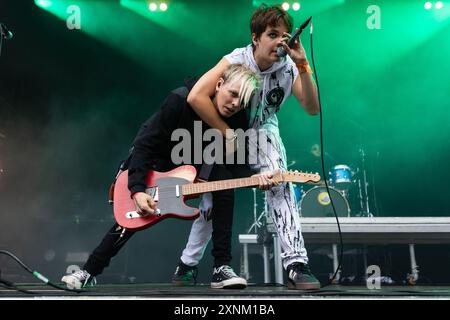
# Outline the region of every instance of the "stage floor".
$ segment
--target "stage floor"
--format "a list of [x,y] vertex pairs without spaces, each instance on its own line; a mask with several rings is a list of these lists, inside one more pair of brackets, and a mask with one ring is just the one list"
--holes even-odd
[[211,289],[208,284],[201,284],[191,287],[175,287],[168,283],[144,283],[140,284],[128,284],[124,285],[110,284],[97,285],[96,287],[87,289],[80,293],[59,290],[52,287],[40,284],[16,284],[18,289],[29,291],[29,293],[21,292],[17,290],[0,287],[0,299],[46,298],[53,299],[151,299],[201,299],[206,300],[213,299],[273,299],[280,300],[303,299],[427,299],[450,299],[450,286],[383,286],[379,289],[369,289],[364,286],[353,286],[331,285],[315,291],[308,291],[290,290],[286,286],[276,285],[267,286],[251,284],[244,290],[228,289]]

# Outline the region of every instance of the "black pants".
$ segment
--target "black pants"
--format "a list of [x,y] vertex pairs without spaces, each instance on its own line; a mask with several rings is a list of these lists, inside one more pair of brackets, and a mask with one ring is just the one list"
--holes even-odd
[[[212,220],[213,227],[212,240],[213,245],[212,254],[214,258],[214,266],[216,267],[227,264],[231,261],[231,238],[233,217],[234,197],[234,189],[212,192],[213,197]],[[109,266],[111,260],[120,250],[127,241],[132,237],[135,232],[124,229],[115,223],[114,226],[108,231],[99,244],[90,255],[83,268],[94,276],[101,274],[105,268]],[[210,174],[209,181],[214,181],[226,179],[230,179],[234,176],[228,169],[220,165],[215,165]]]

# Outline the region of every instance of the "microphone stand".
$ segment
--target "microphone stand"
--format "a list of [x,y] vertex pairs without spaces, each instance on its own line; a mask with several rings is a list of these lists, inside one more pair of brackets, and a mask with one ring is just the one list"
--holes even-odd
[[0,30],[0,58],[1,56],[2,49],[3,37],[3,33],[1,27]]
[[9,33],[8,35],[8,29],[7,31],[6,27],[7,26],[3,27],[4,26],[1,22],[0,24],[0,57],[1,57],[3,41],[3,39],[7,40],[11,38],[12,38],[12,33]]

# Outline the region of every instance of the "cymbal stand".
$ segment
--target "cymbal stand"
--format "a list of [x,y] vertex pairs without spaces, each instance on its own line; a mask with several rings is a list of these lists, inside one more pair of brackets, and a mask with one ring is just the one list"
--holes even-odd
[[366,217],[373,217],[373,215],[370,211],[369,205],[368,186],[366,170],[365,163],[365,152],[362,146],[359,150],[360,154],[361,154],[362,164],[363,183],[364,191],[364,200],[365,204],[362,208],[362,214],[363,212]]
[[359,215],[361,215],[362,217],[363,213],[364,203],[362,191],[361,180],[359,177],[357,180],[358,186],[358,190],[359,206],[360,210]]

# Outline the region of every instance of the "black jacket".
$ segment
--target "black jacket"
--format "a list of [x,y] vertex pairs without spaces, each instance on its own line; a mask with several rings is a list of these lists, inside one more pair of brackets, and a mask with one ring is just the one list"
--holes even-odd
[[[161,108],[150,118],[142,125],[133,143],[133,148],[129,165],[129,172],[128,187],[132,194],[139,192],[144,192],[146,188],[145,180],[148,170],[167,171],[172,169],[181,164],[175,165],[171,159],[171,154],[173,147],[177,145],[180,141],[171,141],[172,132],[176,129],[181,128],[186,129],[194,138],[194,121],[201,121],[201,119],[187,102],[187,95],[197,80],[191,79],[185,81],[185,87],[179,88],[171,92],[165,100]],[[244,130],[248,129],[248,124],[246,113],[242,111],[225,120],[232,130],[240,128]],[[227,165],[228,169],[233,172],[233,176],[237,177],[248,176],[252,174],[249,168],[245,165]],[[202,137],[205,130],[210,128],[206,123],[202,121]],[[184,163],[182,164],[192,164],[199,170],[202,164]],[[191,150],[192,162],[194,162],[194,150],[192,146]],[[203,142],[202,151],[211,141]]]

